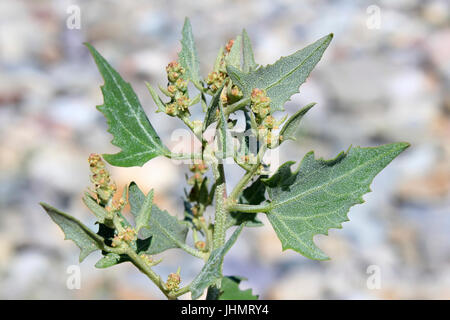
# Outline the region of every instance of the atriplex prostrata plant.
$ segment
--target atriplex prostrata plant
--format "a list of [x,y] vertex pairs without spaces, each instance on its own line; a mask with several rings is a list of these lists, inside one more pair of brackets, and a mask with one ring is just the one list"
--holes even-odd
[[[93,188],[86,192],[83,201],[96,217],[99,228],[96,233],[73,217],[46,204],[41,204],[53,221],[61,227],[67,239],[73,240],[81,250],[80,262],[93,251],[101,250],[103,256],[95,265],[99,268],[106,268],[127,261],[133,264],[161,289],[167,298],[174,299],[190,291],[193,299],[198,299],[207,288],[207,299],[257,299],[250,290],[243,291],[238,288],[242,277],[221,275],[225,255],[236,241],[243,228],[263,225],[256,217],[258,213],[266,214],[281,242],[283,250],[290,248],[311,259],[324,260],[329,258],[312,242],[316,234],[327,234],[329,228],[340,228],[345,221],[350,207],[363,202],[362,196],[370,190],[369,186],[376,175],[409,145],[405,143],[396,143],[367,148],[354,147],[330,160],[316,159],[313,152],[307,153],[295,170],[290,169],[295,163],[291,161],[282,165],[269,178],[264,155],[267,150],[277,148],[286,140],[294,140],[302,118],[315,104],[308,104],[288,119],[277,120],[274,113],[283,111],[283,106],[305,81],[334,36],[330,34],[304,48],[267,66],[259,66],[255,63],[249,37],[245,31],[220,50],[212,71],[204,81],[199,74],[199,63],[189,20],[186,19],[182,33],[182,48],[177,61],[170,62],[166,68],[168,81],[167,87],[160,87],[160,91],[168,98],[166,103],[151,86],[146,84],[159,112],[181,119],[201,143],[201,151],[190,153],[173,153],[164,145],[146,116],[134,91],[91,45],[87,45],[104,79],[103,92],[104,104],[97,107],[106,117],[113,144],[121,148],[121,152],[102,156],[110,165],[124,167],[141,166],[154,157],[163,156],[171,159],[192,161],[190,168],[192,175],[187,182],[192,186],[184,201],[184,219],[180,220],[153,204],[153,189],[146,196],[133,181],[125,188],[121,197],[115,197],[117,189],[99,155],[91,154],[89,158]],[[195,257],[205,260],[204,266],[191,283],[181,286],[180,268],[165,281],[151,268],[162,261],[151,259],[153,255],[171,248],[180,248]],[[232,158],[245,172],[230,194],[227,194],[223,159]],[[237,120],[230,118],[240,111],[246,118],[246,135],[239,138],[239,148],[234,148],[232,132]],[[191,119],[190,109],[200,104],[205,114],[203,121]],[[207,140],[204,133],[213,123],[217,123],[214,144]],[[122,211],[128,202],[135,222],[131,224]],[[194,98],[189,94],[188,82],[199,91]],[[215,210],[213,217],[208,215],[206,209],[214,204]],[[236,227],[230,238],[226,240],[226,230]],[[212,171],[213,182],[205,175],[210,167]],[[187,241],[189,230],[193,239],[191,246]]]

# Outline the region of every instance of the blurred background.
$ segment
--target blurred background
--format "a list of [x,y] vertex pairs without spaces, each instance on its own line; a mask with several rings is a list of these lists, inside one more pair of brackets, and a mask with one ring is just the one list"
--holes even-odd
[[[412,145],[373,181],[371,193],[365,196],[366,203],[352,208],[342,230],[330,230],[329,236],[316,236],[316,242],[331,257],[330,261],[320,262],[309,260],[292,251],[281,252],[281,245],[267,220],[261,216],[266,225],[260,228],[247,228],[225,260],[224,274],[248,277],[241,287],[250,288],[264,299],[450,299],[450,23],[449,2],[444,0],[354,1],[301,1],[295,0],[215,1],[45,1],[1,0],[0,5],[0,299],[161,299],[163,295],[129,263],[102,270],[93,268],[101,253],[94,253],[81,264],[81,288],[70,290],[66,284],[72,265],[78,266],[79,249],[71,242],[63,240],[63,234],[38,205],[38,201],[45,201],[75,216],[94,228],[94,220],[81,201],[82,194],[90,184],[87,158],[90,153],[114,153],[118,149],[111,145],[104,118],[94,107],[102,103],[100,75],[82,42],[91,42],[134,88],[156,130],[169,147],[174,143],[172,133],[183,126],[180,120],[157,113],[143,82],[166,85],[165,65],[178,57],[183,19],[190,16],[204,77],[211,70],[219,47],[246,28],[252,40],[257,63],[265,65],[291,53],[333,31],[335,36],[324,56],[300,91],[285,107],[290,114],[313,100],[318,103],[305,117],[297,142],[287,142],[281,147],[280,160],[300,160],[312,148],[318,156],[329,158],[352,145],[370,146],[397,141],[408,141]],[[117,185],[123,187],[133,179],[145,191],[155,187],[155,201],[162,208],[181,217],[184,176],[188,168],[157,157],[141,168],[109,168]],[[183,284],[187,284],[201,268],[200,262],[178,250],[169,250],[156,270],[165,278],[181,264]],[[230,184],[238,180],[241,170],[227,166]]]

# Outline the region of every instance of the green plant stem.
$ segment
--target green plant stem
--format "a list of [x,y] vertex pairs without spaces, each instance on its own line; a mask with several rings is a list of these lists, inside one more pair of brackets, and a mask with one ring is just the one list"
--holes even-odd
[[187,153],[189,154],[181,153],[169,153],[165,156],[167,157],[174,160],[188,160],[201,159],[203,158],[201,153]]
[[229,211],[237,211],[243,213],[256,213],[265,212],[269,211],[271,207],[270,203],[266,203],[258,205],[237,204],[230,204],[225,207]]
[[214,225],[213,242],[213,250],[221,247],[225,242],[225,232],[226,218],[227,212],[225,206],[225,201],[227,197],[226,190],[226,186],[224,170],[223,164],[217,162],[213,164],[213,172],[217,185],[215,191],[215,204],[216,208]]
[[198,250],[180,242],[177,242],[177,244],[181,249],[195,257],[202,259],[204,259],[205,255],[206,254]]
[[131,260],[131,262],[153,282],[166,296],[168,298],[170,298],[168,294],[168,291],[163,282],[160,276],[155,273],[145,262],[139,255],[130,248],[128,248],[125,252]]
[[155,273],[145,262],[138,254],[128,247],[124,252],[130,258],[132,263],[152,281],[163,293],[168,299],[173,300],[177,299],[177,297],[183,295],[189,291],[189,287],[187,286],[178,290],[174,291],[169,291],[166,287],[163,281],[160,276]]
[[233,104],[230,105],[225,108],[224,112],[227,117],[231,114],[235,112],[240,109],[246,105],[250,103],[250,98],[246,98],[238,101]]
[[201,130],[198,132],[196,132],[194,123],[185,115],[184,115],[179,118],[189,127],[189,128],[199,140],[202,144],[207,141],[204,141],[203,136]]
[[239,196],[242,191],[247,185],[248,183],[256,173],[261,163],[263,157],[265,153],[267,146],[263,145],[258,152],[256,162],[249,171],[247,171],[241,179],[236,185],[232,192],[230,194],[229,198],[229,202],[236,202]]

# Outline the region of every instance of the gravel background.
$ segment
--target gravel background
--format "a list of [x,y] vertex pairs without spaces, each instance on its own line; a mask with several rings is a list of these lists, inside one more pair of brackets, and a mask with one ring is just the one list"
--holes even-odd
[[[201,71],[205,77],[212,66],[218,48],[245,27],[252,39],[257,63],[272,63],[282,55],[287,55],[326,34],[334,32],[335,36],[324,57],[301,90],[285,107],[290,114],[312,101],[319,103],[306,116],[297,142],[288,142],[281,148],[280,161],[299,160],[312,148],[318,156],[331,157],[353,145],[369,146],[398,141],[408,141],[413,145],[376,178],[364,205],[353,207],[342,230],[330,230],[329,236],[316,236],[318,244],[332,259],[326,262],[311,261],[291,251],[281,252],[281,245],[270,226],[246,230],[226,259],[224,272],[250,278],[241,287],[250,287],[264,299],[383,299],[450,299],[450,22],[448,1],[325,1],[264,0],[254,1],[39,1],[4,0],[0,2],[0,298],[7,299],[157,299],[163,297],[148,280],[130,265],[125,264],[106,270],[97,270],[93,266],[101,254],[93,254],[80,264],[82,280],[80,290],[69,290],[66,285],[68,266],[78,265],[78,249],[63,236],[38,205],[38,201],[45,201],[73,214],[92,226],[94,221],[80,200],[89,183],[88,156],[90,152],[115,153],[103,118],[94,106],[102,103],[99,74],[83,42],[90,41],[133,86],[162,139],[170,146],[174,145],[173,131],[182,127],[179,120],[158,115],[143,82],[148,81],[153,85],[165,83],[165,65],[176,57],[184,16],[190,16],[201,61]],[[159,206],[175,214],[181,214],[184,176],[188,168],[157,157],[141,168],[110,168],[119,187],[134,179],[145,191],[155,187],[155,199]],[[192,279],[201,266],[200,262],[177,250],[170,250],[157,270],[165,277],[181,264],[184,283]],[[79,7],[81,14],[81,29],[69,29],[66,25],[71,4]],[[381,289],[369,289],[367,269],[373,264],[381,270]],[[369,28],[373,14],[379,8],[380,28]],[[238,179],[239,170],[227,167],[231,184]]]

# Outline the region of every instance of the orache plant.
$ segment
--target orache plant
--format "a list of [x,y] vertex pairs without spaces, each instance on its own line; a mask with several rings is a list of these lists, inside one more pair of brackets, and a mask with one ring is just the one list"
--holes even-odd
[[[261,226],[256,214],[266,214],[282,244],[282,249],[292,249],[311,259],[324,260],[329,258],[312,242],[316,234],[327,234],[329,228],[340,228],[345,221],[350,207],[363,202],[362,196],[370,190],[369,186],[376,175],[409,145],[405,143],[396,143],[367,148],[355,147],[341,153],[331,160],[316,159],[313,152],[308,152],[293,171],[294,161],[282,165],[270,177],[264,159],[265,151],[277,148],[287,140],[294,140],[302,118],[315,104],[310,104],[301,109],[288,119],[276,119],[275,114],[283,111],[283,106],[305,81],[334,36],[329,34],[306,47],[267,66],[259,66],[255,63],[250,40],[245,30],[219,51],[213,70],[205,80],[201,78],[190,22],[186,19],[182,33],[182,48],[177,61],[171,62],[166,66],[168,85],[159,89],[168,98],[163,100],[151,86],[146,84],[159,112],[181,119],[201,143],[200,151],[189,153],[173,153],[164,145],[144,112],[134,91],[93,47],[87,44],[104,80],[102,88],[104,104],[97,107],[106,117],[110,132],[114,137],[111,143],[121,148],[120,152],[102,156],[110,165],[124,167],[141,166],[154,157],[161,156],[178,160],[191,160],[192,175],[187,181],[191,186],[184,202],[184,219],[180,220],[153,204],[153,190],[145,195],[133,181],[125,188],[122,195],[116,196],[116,186],[112,181],[100,155],[91,154],[89,158],[93,188],[86,192],[83,201],[97,219],[98,231],[93,231],[75,218],[44,203],[40,203],[53,221],[61,227],[67,239],[73,240],[81,250],[80,261],[92,252],[100,250],[104,256],[95,264],[99,268],[106,268],[127,261],[133,264],[161,289],[167,298],[174,299],[191,291],[192,299],[198,299],[207,288],[207,299],[257,299],[250,290],[239,290],[240,276],[222,276],[223,258],[235,242],[244,227]],[[152,268],[162,260],[153,261],[152,256],[171,248],[178,248],[206,262],[197,276],[188,284],[181,285],[180,270],[170,274],[165,282]],[[244,169],[244,174],[228,195],[223,160],[228,158]],[[237,112],[245,114],[246,134],[235,140],[232,135]],[[205,114],[203,120],[192,120],[190,110],[199,104]],[[215,143],[205,137],[205,131],[216,122]],[[122,210],[128,202],[135,223],[129,222]],[[226,240],[226,231],[234,227],[236,231]],[[215,205],[215,211],[210,215],[206,208]],[[211,168],[213,181],[205,175]],[[189,93],[194,90],[199,91],[193,99]],[[234,148],[233,143],[239,140],[239,148]],[[188,235],[194,239],[187,242]]]

